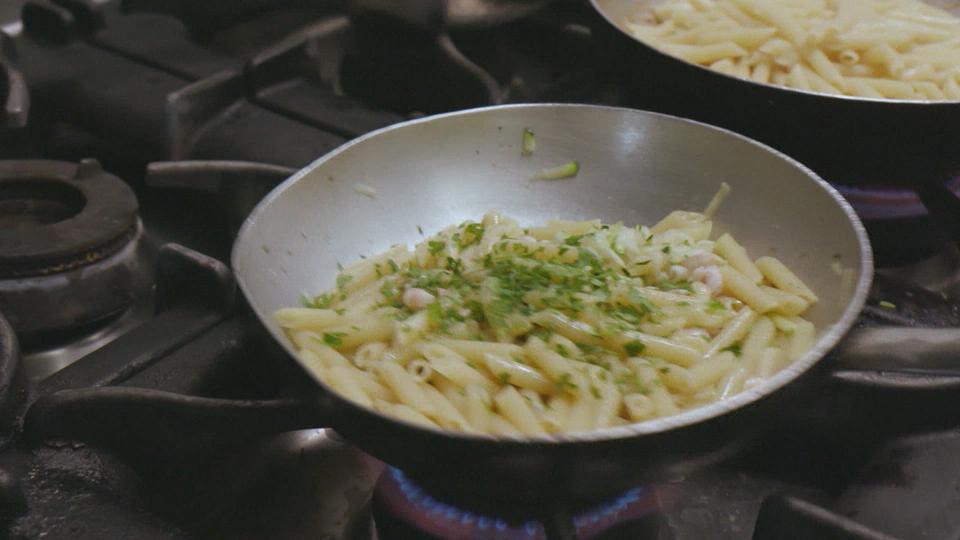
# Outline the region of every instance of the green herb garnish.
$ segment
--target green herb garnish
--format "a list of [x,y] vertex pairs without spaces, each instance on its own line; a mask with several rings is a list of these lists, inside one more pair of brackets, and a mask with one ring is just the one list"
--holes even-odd
[[305,295],[300,297],[302,307],[317,309],[324,309],[329,308],[333,300],[333,294],[329,293],[324,293],[312,298]]
[[460,259],[456,259],[452,257],[447,257],[446,262],[446,269],[449,270],[455,274],[459,274],[463,268],[463,264]]
[[644,344],[639,341],[634,340],[626,343],[623,346],[626,353],[630,356],[636,356],[643,352],[646,348]]
[[485,231],[485,227],[479,223],[469,223],[464,228],[465,235],[460,238],[459,242],[458,242],[461,248],[465,248],[475,244],[478,244],[481,240]]
[[627,386],[632,387],[637,392],[646,395],[650,393],[650,389],[646,386],[638,374],[633,372],[625,373],[618,377],[614,382],[620,388],[623,393],[627,393]]
[[692,291],[692,284],[688,281],[682,280],[674,282],[664,279],[659,282],[657,287],[662,290],[673,290],[680,289],[688,291]]
[[342,338],[347,334],[342,332],[327,332],[329,333],[324,333],[322,339],[325,344],[331,347],[338,347],[342,345]]
[[569,373],[563,373],[554,383],[558,391],[571,391],[577,389],[578,387],[572,380],[572,375]]
[[710,299],[706,304],[707,310],[718,311],[726,310],[726,306],[721,302],[714,299]]
[[742,353],[742,345],[740,342],[736,342],[727,347],[721,349],[721,352],[728,352],[726,351],[732,352],[735,356],[739,357]]
[[564,240],[564,244],[570,246],[579,246],[582,239],[585,235],[570,235]]

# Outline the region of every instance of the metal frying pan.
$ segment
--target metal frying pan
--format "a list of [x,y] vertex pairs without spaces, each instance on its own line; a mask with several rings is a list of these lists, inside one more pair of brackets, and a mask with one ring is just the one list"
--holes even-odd
[[[607,21],[629,37],[646,48],[659,54],[719,76],[729,78],[749,84],[775,89],[820,96],[826,99],[858,101],[866,101],[878,103],[910,103],[929,104],[927,100],[900,100],[867,98],[844,96],[838,96],[830,94],[782,87],[773,84],[759,83],[726,75],[703,66],[670,56],[660,52],[632,34],[627,29],[626,23],[637,19],[638,15],[651,7],[664,2],[664,0],[590,0],[591,4]],[[928,4],[952,13],[956,16],[960,16],[960,0],[921,0]],[[952,100],[945,103],[960,104],[960,100]]]
[[[919,191],[926,204],[925,192],[949,193],[943,185],[960,173],[960,101],[916,101],[847,97],[793,89],[741,79],[666,55],[631,35],[624,24],[644,8],[663,0],[590,0],[599,15],[596,33],[608,40],[602,47],[607,58],[616,58],[615,70],[631,78],[644,107],[674,113],[731,129],[775,147],[801,161],[834,185],[871,188],[882,187]],[[936,220],[928,220],[907,234],[871,234],[878,261],[902,265],[901,257],[920,258],[939,250],[952,233]],[[960,3],[956,0],[925,0],[929,3],[960,16]],[[931,207],[930,213],[940,213],[939,222],[953,222],[948,213]],[[942,234],[929,234],[939,228]]]
[[[814,349],[765,383],[728,400],[666,418],[586,433],[512,439],[465,435],[422,428],[356,406],[334,394],[319,380],[325,416],[316,422],[330,426],[360,447],[434,488],[451,494],[458,486],[474,496],[505,500],[586,499],[609,494],[657,474],[670,474],[676,463],[718,451],[741,429],[754,429],[760,402],[816,364],[848,330],[863,305],[872,275],[872,255],[863,227],[849,205],[833,189],[798,162],[735,133],[673,117],[626,109],[579,105],[517,105],[463,111],[403,123],[361,137],[324,156],[277,187],[256,207],[241,229],[231,257],[236,277],[251,306],[279,343],[296,355],[271,316],[278,308],[297,305],[302,293],[322,291],[333,284],[337,262],[348,263],[396,244],[419,242],[418,226],[428,233],[494,209],[531,224],[559,217],[573,219],[601,218],[608,222],[653,223],[672,209],[703,209],[722,181],[734,189],[715,218],[718,232],[731,231],[754,256],[775,253],[812,286],[823,300],[809,313],[820,332]],[[532,173],[576,158],[582,169],[576,178],[557,181],[531,181]],[[519,146],[523,128],[536,131],[538,149],[532,157],[522,157]],[[375,188],[376,197],[365,197],[354,190],[358,182]],[[843,276],[830,269],[834,260],[848,270]]]

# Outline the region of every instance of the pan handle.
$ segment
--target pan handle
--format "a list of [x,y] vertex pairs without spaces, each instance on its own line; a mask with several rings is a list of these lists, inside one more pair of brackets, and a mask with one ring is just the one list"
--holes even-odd
[[851,331],[834,352],[834,361],[830,366],[832,378],[844,382],[881,388],[930,390],[947,389],[960,389],[960,328],[917,328],[885,326],[859,328]]
[[62,390],[39,397],[29,409],[24,420],[24,434],[31,441],[74,441],[105,446],[123,453],[136,452],[158,456],[184,458],[201,456],[267,435],[302,429],[317,428],[330,425],[331,416],[328,404],[319,398],[263,400],[237,400],[199,397],[151,389],[113,386],[107,387]]
[[960,328],[925,328],[887,327],[882,326],[861,328],[851,332],[838,349],[838,358],[845,367],[865,369],[916,369],[953,371],[960,377]]

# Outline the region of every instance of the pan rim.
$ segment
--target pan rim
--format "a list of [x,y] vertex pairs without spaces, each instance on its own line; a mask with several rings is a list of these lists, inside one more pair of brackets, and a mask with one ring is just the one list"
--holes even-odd
[[[873,255],[866,229],[850,204],[837,190],[804,164],[778,150],[733,131],[690,119],[638,109],[601,105],[562,103],[521,103],[467,109],[419,118],[387,126],[346,142],[310,163],[277,186],[259,202],[243,222],[231,251],[231,266],[234,270],[236,282],[261,322],[299,365],[304,366],[287,339],[280,339],[277,332],[266,322],[273,314],[264,314],[252,300],[244,274],[239,271],[240,247],[250,242],[245,240],[252,232],[260,215],[289,188],[332,159],[367,141],[386,133],[423,123],[442,121],[447,118],[477,115],[508,109],[565,108],[579,108],[587,110],[602,110],[658,117],[671,121],[690,124],[736,138],[769,153],[801,171],[839,206],[853,228],[861,254],[860,273],[851,300],[839,318],[819,336],[814,346],[792,364],[753,388],[743,391],[728,399],[693,408],[677,414],[626,425],[581,432],[533,436],[501,436],[457,432],[422,426],[383,414],[373,409],[349,403],[387,421],[401,424],[422,433],[478,442],[532,445],[539,444],[562,445],[616,440],[665,432],[700,424],[747,406],[768,396],[795,380],[817,363],[845,336],[864,306],[873,278]],[[347,401],[306,368],[311,378],[336,399]]]
[[732,81],[744,83],[780,92],[811,96],[819,98],[869,104],[900,104],[927,107],[950,106],[960,105],[960,99],[938,100],[878,98],[859,96],[840,95],[776,85],[771,83],[763,83],[713,70],[709,68],[668,54],[635,36],[623,27],[622,23],[615,21],[600,4],[603,0],[590,0],[590,4],[594,9],[606,22],[628,38],[661,57],[701,70],[712,75],[722,77]]

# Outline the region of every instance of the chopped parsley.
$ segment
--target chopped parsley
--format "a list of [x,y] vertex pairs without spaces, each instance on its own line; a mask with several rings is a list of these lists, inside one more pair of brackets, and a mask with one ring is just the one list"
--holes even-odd
[[580,246],[581,241],[585,235],[571,235],[564,240],[564,244],[568,246],[575,246],[573,247]]
[[305,296],[301,296],[301,303],[303,307],[317,309],[324,309],[329,308],[333,300],[333,294],[329,293],[325,293],[314,297]]
[[630,356],[636,356],[642,353],[646,348],[644,344],[639,341],[635,340],[625,343],[623,347],[626,353]]
[[446,248],[446,242],[438,240],[429,240],[428,243],[428,250],[431,255],[436,255],[442,251]]
[[653,313],[657,311],[656,305],[635,290],[631,290],[629,294],[629,300],[644,315]]
[[456,259],[452,257],[446,257],[446,269],[454,273],[454,274],[458,274],[462,271],[463,267],[463,263],[460,259]]
[[707,309],[713,311],[721,311],[726,309],[726,306],[721,302],[715,299],[710,299],[706,304]]
[[380,289],[381,294],[383,295],[385,300],[383,305],[400,308],[404,305],[402,301],[402,294],[399,287],[395,281],[386,279]]
[[510,378],[510,374],[506,372],[500,372],[497,376],[499,381],[503,385],[509,384]]
[[323,342],[331,347],[338,347],[342,345],[343,340],[342,338],[347,334],[343,332],[329,332],[322,335]]
[[479,223],[469,223],[464,228],[464,235],[461,236],[458,243],[461,248],[465,248],[475,244],[478,244],[481,240],[485,231],[485,227]]
[[609,311],[610,315],[619,320],[634,325],[639,324],[650,311],[639,309],[632,306],[620,306]]
[[540,327],[536,327],[528,334],[532,337],[536,337],[544,341],[546,341],[555,333],[551,330],[546,328]]
[[339,274],[336,279],[336,287],[339,289],[343,289],[346,285],[348,283],[353,280],[353,276],[346,274]]
[[628,393],[631,388],[636,392],[646,395],[650,393],[650,389],[645,385],[639,374],[631,371],[623,374],[616,378],[614,382],[623,393]]
[[554,383],[557,390],[562,392],[564,391],[569,392],[578,388],[577,384],[572,381],[572,374],[567,372],[562,374]]
[[427,306],[427,318],[430,323],[435,326],[443,326],[443,310],[441,305],[439,301],[435,301]]
[[680,289],[692,292],[692,284],[688,281],[684,280],[676,281],[672,281],[664,279],[658,283],[657,287],[662,290],[673,290]]
[[665,254],[669,254],[671,249],[671,246],[669,245],[665,245],[661,250],[661,252]]
[[742,352],[742,344],[739,342],[735,342],[729,346],[722,349],[721,348],[721,352],[726,352],[728,351],[733,353],[737,357],[741,356]]

